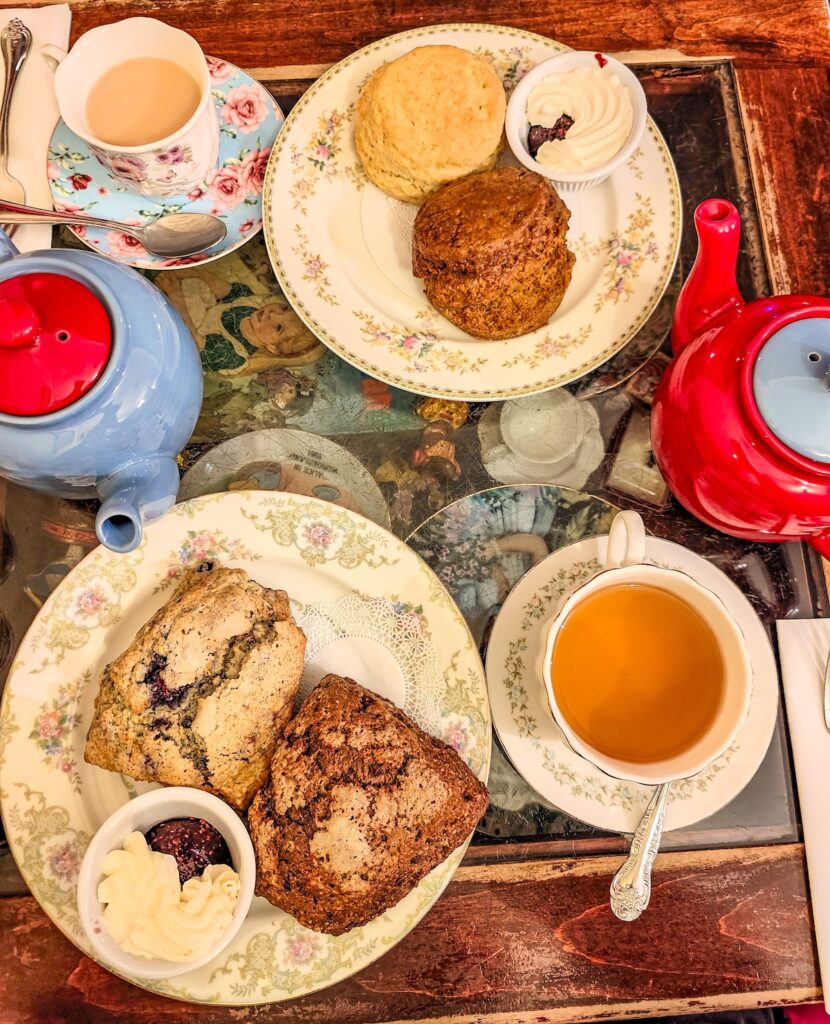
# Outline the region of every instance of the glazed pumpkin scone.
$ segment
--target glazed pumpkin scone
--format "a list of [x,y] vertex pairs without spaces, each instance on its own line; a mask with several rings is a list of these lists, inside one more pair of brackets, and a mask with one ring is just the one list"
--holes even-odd
[[575,258],[566,241],[570,212],[549,181],[523,168],[508,167],[466,176],[439,189],[425,201],[415,218],[412,243],[412,274],[423,279],[427,300],[445,317],[471,335],[487,339],[505,339],[519,336],[544,326],[561,303],[571,279]]
[[247,817],[257,859],[257,893],[296,918],[307,928],[338,935],[373,919],[401,900],[419,881],[468,838],[488,804],[487,791],[453,748],[423,732],[400,708],[349,679],[328,674],[311,693],[278,742],[271,765],[271,780],[255,797]]
[[144,625],[128,648],[104,669],[84,754],[86,762],[142,780],[197,787],[217,794],[239,810],[244,810],[267,778],[270,760],[279,735],[291,716],[303,667],[305,637],[292,618],[287,593],[258,585],[244,571],[208,563],[185,574],[169,601]]

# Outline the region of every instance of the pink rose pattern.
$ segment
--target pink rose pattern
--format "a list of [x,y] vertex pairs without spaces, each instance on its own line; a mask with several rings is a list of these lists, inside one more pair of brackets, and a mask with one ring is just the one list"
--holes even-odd
[[221,209],[232,209],[246,198],[246,187],[240,176],[240,166],[229,165],[214,169],[209,176],[207,194]]
[[82,857],[82,852],[76,839],[71,839],[55,848],[48,857],[47,866],[52,876],[60,882],[68,883],[74,882],[77,877]]
[[253,195],[260,195],[263,187],[267,165],[271,149],[269,148],[253,150],[244,157],[240,166],[240,178],[249,193]]
[[[225,560],[236,558],[257,558],[241,541],[228,539],[222,532],[207,532],[190,530],[179,548],[171,553],[165,579],[156,591],[164,589],[179,578],[185,570],[206,561],[211,561],[221,558]],[[183,265],[178,261],[170,261],[170,265]]]
[[158,163],[175,165],[191,159],[191,154],[189,148],[181,145],[174,145],[167,150],[154,156]]
[[325,550],[331,542],[333,535],[331,528],[323,522],[316,522],[304,526],[303,530],[304,536],[307,541],[311,546]]
[[[249,141],[212,171],[205,181],[191,188],[183,198],[189,203],[199,203],[197,208],[230,221],[229,229],[237,238],[251,236],[262,224],[259,208],[271,147],[256,137],[253,147]],[[109,210],[100,206],[100,198],[125,192],[124,181],[108,189],[101,181],[101,171],[90,173],[90,157],[73,151],[70,144],[62,143],[50,149],[46,172],[52,187],[54,208],[68,212],[86,212],[106,216]],[[233,86],[238,70],[226,61],[208,57],[209,70],[214,87],[226,82],[233,87],[226,90],[216,89],[217,109],[226,135],[235,138],[237,131],[244,136],[256,131],[271,114],[271,106],[262,88],[249,82]],[[203,262],[204,256],[196,255],[173,259],[154,258],[133,236],[115,230],[104,233],[99,230],[72,227],[78,237],[86,237],[90,244],[117,259],[132,263],[146,263],[161,267],[173,267]],[[174,180],[179,166],[192,158],[187,146],[175,145],[154,156],[155,170],[151,169],[145,159],[128,153],[108,157],[121,178],[138,184],[161,173]],[[153,217],[142,209],[140,218],[130,222],[137,224],[145,223]],[[251,216],[232,214],[237,208],[251,207]],[[103,154],[90,147],[104,167]],[[153,199],[148,199],[146,206],[153,207]],[[163,214],[164,205],[155,204]]]
[[299,935],[292,939],[289,943],[286,951],[289,959],[295,964],[303,965],[316,958],[320,950],[320,942],[317,936],[311,935]]
[[135,259],[142,259],[148,255],[146,248],[134,237],[118,230],[110,230],[105,237],[111,254],[118,258],[130,260]]
[[57,696],[42,705],[29,737],[44,754],[44,763],[50,764],[67,777],[70,783],[76,791],[80,788],[80,778],[73,750],[73,732],[80,722],[81,716],[77,711],[78,681],[64,684],[58,689]]
[[80,213],[84,212],[84,208],[74,203],[57,198],[54,198],[54,205],[57,210],[69,213]]
[[124,154],[120,154],[110,157],[110,166],[114,173],[119,176],[137,183],[145,181],[147,178],[146,169],[147,163],[141,158]]
[[220,111],[220,115],[225,122],[235,126],[245,133],[249,133],[255,130],[265,119],[268,115],[268,108],[260,88],[254,85],[241,85],[229,91],[224,104]]
[[208,56],[206,59],[211,80],[215,83],[222,83],[236,71],[235,67],[226,61]]
[[459,755],[463,755],[466,751],[470,744],[470,737],[468,731],[459,718],[455,718],[448,723],[444,735],[444,741],[455,750]]
[[106,598],[102,592],[95,588],[89,588],[78,594],[75,603],[75,612],[81,617],[85,618],[93,616],[105,602]]

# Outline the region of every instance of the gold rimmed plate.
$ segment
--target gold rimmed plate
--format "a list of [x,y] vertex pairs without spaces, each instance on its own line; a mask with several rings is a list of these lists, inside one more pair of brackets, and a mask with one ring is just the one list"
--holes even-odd
[[[146,530],[142,546],[125,556],[98,547],[71,572],[44,604],[15,657],[0,707],[0,804],[12,853],[27,884],[47,915],[84,953],[93,954],[80,925],[76,900],[78,867],[91,837],[113,811],[150,786],[84,763],[83,753],[101,669],[128,645],[142,624],[168,599],[182,570],[207,558],[245,569],[258,583],[287,590],[297,615],[318,621],[306,670],[348,672],[356,662],[365,668],[361,680],[411,711],[428,731],[452,744],[480,778],[488,778],[491,742],[490,715],[481,660],[461,614],[433,572],[402,540],[356,513],[318,499],[268,491],[243,491],[202,497],[180,504]],[[261,898],[255,898],[246,920],[230,945],[210,964],[167,981],[128,980],[166,995],[190,1001],[244,1006],[283,1000],[319,990],[369,965],[413,928],[444,890],[464,853],[466,843],[435,869],[399,903],[368,924],[338,937],[312,932]],[[383,667],[377,679],[369,678],[373,663]]]
[[570,286],[562,303],[546,327],[516,339],[489,342],[473,338],[445,320],[426,301],[421,283],[412,276],[410,258],[412,224],[418,207],[391,199],[365,178],[353,142],[354,107],[362,85],[377,67],[421,45],[446,44],[470,50],[491,61],[509,92],[527,69],[567,48],[530,32],[491,25],[444,25],[416,29],[383,39],[354,53],[326,72],[302,97],[288,117],[271,153],[264,188],[264,232],[271,261],[286,296],[309,328],[336,353],[366,373],[413,393],[460,400],[496,400],[544,391],[581,377],[620,350],[645,324],[668,285],[679,249],[681,230],[680,192],[676,172],[665,142],[650,118],[639,149],[608,179],[592,190],[564,197],[572,215],[567,238],[577,258]]

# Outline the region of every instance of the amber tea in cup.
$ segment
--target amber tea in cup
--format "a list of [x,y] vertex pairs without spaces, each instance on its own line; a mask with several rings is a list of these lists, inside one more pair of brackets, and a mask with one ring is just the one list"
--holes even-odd
[[105,71],[90,90],[86,107],[87,121],[93,134],[108,145],[131,147],[154,143],[171,135],[183,127],[196,111],[201,99],[201,86],[185,68],[171,60],[154,57],[140,57],[120,62]]
[[700,741],[714,723],[724,699],[725,667],[717,637],[702,616],[684,600],[657,586],[634,582],[609,586],[586,596],[567,613],[556,638],[551,658],[550,676],[557,705],[573,731],[587,744],[607,757],[645,765],[679,756]]

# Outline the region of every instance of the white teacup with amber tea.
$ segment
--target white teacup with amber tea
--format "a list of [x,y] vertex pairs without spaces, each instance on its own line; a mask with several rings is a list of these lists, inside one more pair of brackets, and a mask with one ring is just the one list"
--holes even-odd
[[56,70],[55,85],[61,118],[81,138],[110,173],[132,191],[147,195],[182,195],[204,180],[216,162],[219,142],[219,128],[205,55],[193,37],[154,18],[136,17],[95,28],[81,36]]
[[540,668],[549,709],[569,744],[597,767],[615,777],[652,786],[697,774],[731,745],[746,716],[751,693],[751,664],[742,632],[719,598],[682,571],[646,564],[643,520],[633,511],[617,514],[609,534],[605,568],[567,596],[542,634],[543,650]]

